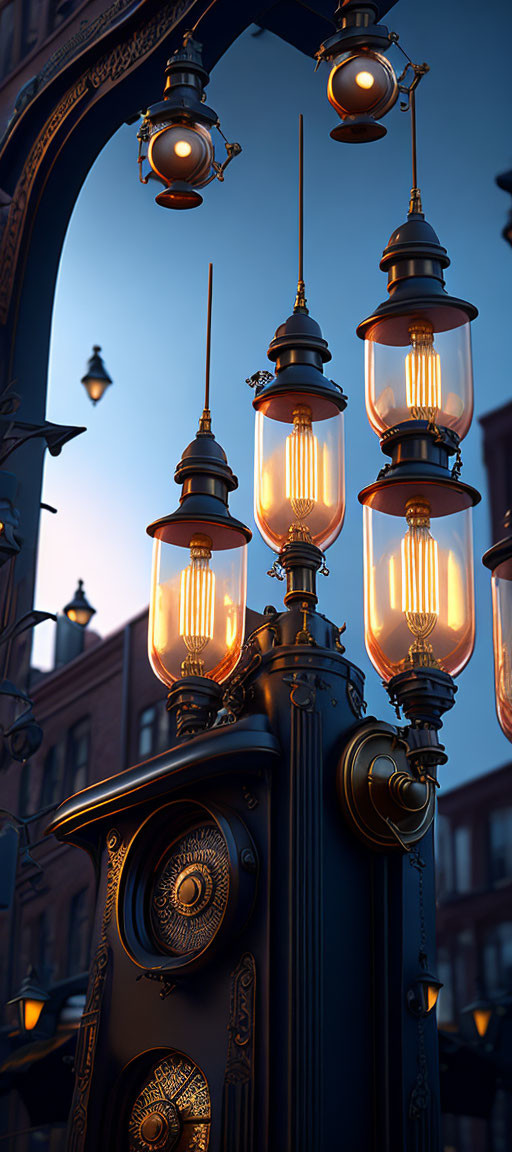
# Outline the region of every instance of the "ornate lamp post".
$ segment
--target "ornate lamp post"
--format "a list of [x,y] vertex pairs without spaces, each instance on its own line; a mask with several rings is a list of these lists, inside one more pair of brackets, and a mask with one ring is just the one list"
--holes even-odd
[[79,579],[76,591],[71,601],[64,607],[63,611],[68,620],[84,629],[86,628],[96,611],[88,601],[84,591],[83,580]]

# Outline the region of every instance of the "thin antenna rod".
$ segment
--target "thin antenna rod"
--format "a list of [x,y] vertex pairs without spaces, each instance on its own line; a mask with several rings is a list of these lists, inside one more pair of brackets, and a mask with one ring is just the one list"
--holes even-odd
[[297,294],[294,307],[294,311],[301,310],[307,310],[306,306],[305,287],[303,271],[303,246],[304,224],[304,200],[303,187],[304,183],[303,174],[303,155],[304,151],[303,142],[303,115],[299,113],[299,206],[298,249],[298,279]]
[[416,117],[415,98],[415,88],[413,87],[410,92],[411,133],[412,182],[411,194],[409,208],[409,214],[422,212],[421,192],[418,186],[417,165]]
[[208,275],[208,292],[207,315],[206,350],[205,389],[204,407],[202,416],[200,420],[199,429],[202,432],[211,432],[211,414],[209,405],[210,391],[210,371],[211,349],[211,330],[212,308],[213,265],[210,261]]

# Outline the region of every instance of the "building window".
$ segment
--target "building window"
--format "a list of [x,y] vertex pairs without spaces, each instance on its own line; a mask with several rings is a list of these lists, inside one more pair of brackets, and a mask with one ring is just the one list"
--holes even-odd
[[51,747],[44,760],[41,796],[41,808],[49,807],[58,803],[63,794],[65,747],[63,741]]
[[438,1025],[441,1026],[453,1023],[455,1019],[453,987],[453,979],[451,958],[448,949],[444,948],[440,948],[438,952],[437,963],[437,967],[438,977],[442,984],[439,994],[437,1010],[437,1017]]
[[13,52],[14,50],[14,0],[10,0],[7,4],[0,8],[0,81],[11,71],[14,66]]
[[475,980],[475,950],[473,932],[469,928],[457,934],[454,943],[454,1009],[458,1013],[474,998]]
[[485,992],[488,997],[495,997],[512,994],[512,922],[505,922],[495,926],[486,933],[483,944],[483,951],[485,986]]
[[166,699],[141,711],[139,718],[138,747],[138,755],[142,760],[158,754],[167,749],[170,743],[170,717],[166,707]]
[[491,881],[494,885],[512,879],[512,806],[491,813],[489,821],[490,865]]
[[19,799],[19,814],[22,819],[30,815],[32,811],[31,796],[31,763],[28,761],[22,765],[20,778]]
[[68,949],[68,975],[72,976],[87,970],[89,956],[90,924],[88,912],[88,891],[85,887],[73,896],[70,907]]
[[470,828],[466,826],[458,826],[454,832],[454,852],[455,890],[459,893],[465,893],[470,891],[472,882],[471,871],[471,835]]
[[435,832],[436,890],[439,897],[445,896],[453,891],[453,869],[452,848],[451,827],[449,819],[438,812],[435,824]]
[[154,734],[156,715],[156,709],[154,705],[143,710],[139,718],[138,753],[139,757],[145,759],[152,755],[154,740]]
[[89,717],[74,725],[68,733],[68,770],[69,792],[73,794],[87,787],[88,780],[89,747],[90,741],[90,726]]

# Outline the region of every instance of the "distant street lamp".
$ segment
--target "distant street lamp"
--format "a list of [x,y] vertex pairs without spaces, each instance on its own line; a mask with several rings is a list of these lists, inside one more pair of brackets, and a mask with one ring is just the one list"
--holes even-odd
[[101,347],[96,345],[93,348],[93,353],[88,362],[86,374],[82,377],[81,381],[94,405],[101,399],[107,387],[113,383],[112,379],[106,370],[102,357],[100,355]]
[[65,615],[72,623],[76,624],[85,629],[96,611],[88,601],[85,594],[83,586],[83,581],[79,579],[76,591],[72,600],[63,609]]
[[49,1000],[49,996],[39,984],[35,968],[31,966],[21,984],[18,992],[8,1003],[17,1005],[19,1012],[20,1028],[23,1033],[31,1031],[37,1026],[45,1003]]
[[[227,157],[223,164],[218,164],[210,130],[215,126],[223,137],[217,113],[205,103],[204,90],[210,77],[202,62],[202,46],[190,34],[185,35],[182,47],[174,52],[167,64],[163,100],[149,108],[145,115],[138,134],[139,146],[139,180],[145,184],[152,178],[164,184],[164,190],[155,197],[160,206],[181,210],[193,208],[203,203],[199,190],[216,178],[223,181],[225,168],[241,150],[239,143],[228,143],[224,137]],[[146,176],[142,176],[142,165],[146,158],[152,171]]]
[[[506,737],[512,742],[512,535],[508,535],[485,553],[482,559],[485,566],[491,570],[492,576],[493,633],[496,709],[499,722]],[[511,529],[510,511],[505,518],[505,528]]]
[[471,1017],[478,1037],[483,1040],[486,1036],[493,1013],[493,1007],[490,1002],[482,998],[478,999],[463,1009],[463,1014],[466,1018]]

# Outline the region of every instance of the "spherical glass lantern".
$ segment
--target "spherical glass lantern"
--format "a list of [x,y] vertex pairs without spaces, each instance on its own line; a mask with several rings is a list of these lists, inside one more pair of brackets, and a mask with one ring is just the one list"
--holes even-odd
[[[473,385],[470,324],[465,314],[445,308],[397,317],[390,317],[373,324],[365,334],[366,413],[373,429],[380,437],[389,429],[405,421],[424,420],[452,429],[461,440],[468,432],[473,416]],[[458,321],[457,326],[445,327],[454,321]]]
[[[159,116],[155,116],[148,129],[149,138],[147,158],[155,177],[165,185],[165,191],[158,195],[157,202],[161,205],[174,208],[188,208],[200,203],[202,197],[192,189],[201,187],[209,180],[214,156],[214,148],[210,132],[207,126],[197,122],[175,124],[164,112]],[[183,190],[182,184],[190,186]]]
[[377,482],[359,495],[364,509],[365,644],[373,665],[385,682],[410,668],[436,668],[455,676],[463,669],[472,654],[475,634],[471,506],[478,498],[474,490],[455,482],[440,483],[419,480],[386,484]]
[[191,526],[183,538],[183,546],[178,546],[173,538],[168,539],[165,528],[155,530],[154,539],[149,628],[149,657],[153,670],[162,682],[170,686],[182,676],[206,676],[220,683],[228,677],[238,662],[244,638],[246,594],[246,538],[233,532],[233,540],[221,539],[215,529],[206,525]]
[[343,525],[345,504],[343,413],[330,401],[305,393],[271,399],[257,410],[255,450],[255,517],[259,530],[267,544],[278,553],[289,540],[306,540],[324,550],[336,539]]
[[512,742],[512,539],[508,538],[500,542],[487,552],[483,558],[484,564],[492,570],[493,634],[496,707],[499,723],[506,737]]
[[380,53],[367,50],[363,52],[345,52],[336,57],[329,77],[327,90],[328,100],[342,118],[364,114],[370,114],[376,119],[384,115],[394,104],[398,95],[398,87],[395,71],[386,57]]

